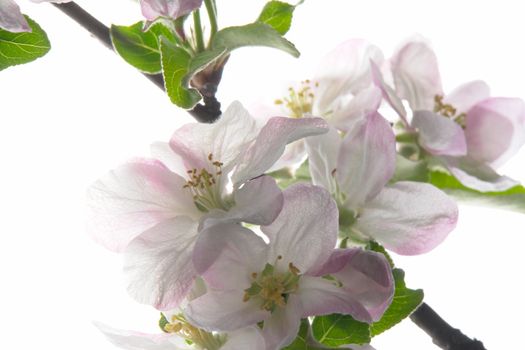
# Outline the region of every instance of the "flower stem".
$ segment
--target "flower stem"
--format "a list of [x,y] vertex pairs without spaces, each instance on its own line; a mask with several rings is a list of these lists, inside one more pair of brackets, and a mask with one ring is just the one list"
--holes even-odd
[[434,344],[445,350],[486,350],[481,341],[475,339],[473,340],[466,336],[458,329],[456,329],[451,326],[445,321],[429,306],[423,302],[409,318],[432,338]]
[[213,37],[218,30],[217,15],[217,10],[215,5],[215,1],[211,0],[204,0],[208,15],[210,23],[211,28],[210,29],[210,41],[211,41]]
[[198,9],[193,12],[194,27],[195,39],[196,49],[197,53],[201,52],[205,50],[205,46],[203,37],[203,33],[200,15],[200,10]]

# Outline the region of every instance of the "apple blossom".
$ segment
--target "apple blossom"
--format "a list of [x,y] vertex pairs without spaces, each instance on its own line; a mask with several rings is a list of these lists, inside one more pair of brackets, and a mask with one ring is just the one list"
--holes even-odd
[[[4,29],[11,32],[30,32],[31,29],[25,18],[21,12],[19,7],[14,0],[0,0],[0,29]],[[72,1],[70,0],[30,0],[38,3],[45,2],[62,3]]]
[[440,244],[457,223],[458,212],[457,205],[446,194],[429,184],[406,181],[388,184],[394,173],[396,157],[395,136],[389,123],[378,112],[372,112],[349,133],[342,138],[333,127],[326,135],[309,138],[306,142],[309,156],[309,164],[313,183],[324,187],[329,190],[336,199],[341,213],[341,226],[351,239],[361,241],[376,240],[387,248],[400,254],[409,255],[425,253]]
[[159,17],[163,17],[172,19],[176,19],[189,13],[194,10],[199,8],[202,4],[203,0],[140,0],[142,12],[145,18],[149,21],[154,21]]
[[[410,132],[417,132],[419,145],[444,166],[464,185],[480,191],[502,191],[517,185],[516,181],[497,174],[495,170],[515,154],[525,142],[525,104],[521,99],[513,98],[490,97],[489,87],[483,81],[475,81],[464,84],[448,94],[443,93],[436,55],[424,41],[413,41],[406,44],[394,55],[390,61],[395,90],[386,85],[374,63],[372,63],[375,83],[382,88],[385,98],[399,114]],[[410,125],[406,120],[406,112],[402,106],[401,99],[406,99],[414,113]]]
[[271,225],[261,227],[262,232],[268,237],[269,243],[241,225],[229,223],[216,224],[203,232],[198,239],[204,242],[194,253],[194,265],[208,285],[208,292],[190,301],[184,311],[186,318],[193,324],[206,330],[230,331],[263,322],[262,332],[266,343],[266,350],[276,350],[290,344],[296,337],[302,318],[333,313],[349,314],[358,320],[370,323],[379,319],[390,303],[393,293],[393,281],[390,267],[383,254],[357,249],[335,249],[338,232],[338,208],[328,192],[320,187],[306,184],[297,184],[284,191],[284,205],[279,215]]
[[326,132],[326,125],[319,117],[299,120],[277,117],[270,119],[264,127],[257,127],[253,119],[239,103],[235,101],[215,124],[187,124],[175,132],[170,143],[171,149],[165,144],[155,144],[154,153],[162,160],[149,159],[135,160],[116,169],[92,185],[88,192],[92,213],[90,229],[95,240],[111,250],[125,252],[125,272],[129,278],[128,292],[140,302],[153,305],[158,309],[165,310],[175,307],[184,299],[196,275],[191,262],[193,249],[201,231],[213,224],[221,222],[244,222],[267,225],[275,219],[282,207],[282,194],[272,177],[262,175],[282,153],[286,144],[299,138]]

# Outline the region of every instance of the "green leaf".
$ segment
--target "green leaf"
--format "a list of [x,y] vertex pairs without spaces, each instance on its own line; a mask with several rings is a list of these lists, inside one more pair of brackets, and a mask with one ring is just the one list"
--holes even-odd
[[516,212],[525,213],[525,189],[521,184],[505,191],[497,192],[481,192],[466,187],[459,182],[456,178],[451,175],[441,171],[430,171],[430,183],[446,192],[459,200],[475,204],[478,204],[516,211]]
[[309,350],[314,348],[309,347],[306,340],[307,338],[308,330],[310,326],[308,320],[304,318],[301,322],[301,325],[296,339],[288,346],[282,349],[283,350]]
[[394,269],[393,274],[395,282],[395,292],[393,301],[380,320],[370,325],[370,331],[372,336],[375,336],[389,329],[400,322],[407,317],[420,305],[423,300],[424,294],[421,289],[415,290],[408,289],[405,284],[404,277],[404,271],[400,269]]
[[173,41],[175,40],[171,32],[163,24],[159,23],[155,24],[147,31],[143,31],[143,22],[139,22],[129,26],[122,26],[112,25],[110,31],[112,41],[115,49],[125,61],[141,71],[146,73],[153,74],[160,73],[162,68],[161,63],[160,40],[161,35]]
[[398,154],[396,157],[396,167],[394,175],[390,182],[407,181],[411,181],[428,182],[429,176],[428,169],[428,165],[426,161],[412,161]]
[[336,347],[348,344],[360,344],[369,343],[371,339],[369,325],[365,323],[357,321],[348,315],[332,314],[333,315],[315,317],[315,318],[312,324],[312,330],[314,338],[320,343],[332,347]]
[[171,101],[178,106],[182,108],[190,109],[201,99],[201,95],[194,89],[188,88],[184,86],[184,82],[190,70],[191,58],[190,54],[185,50],[177,46],[164,37],[162,35],[160,48],[161,50],[161,60],[163,69],[163,73],[166,90]]
[[300,53],[293,44],[281,36],[278,31],[277,31],[269,25],[264,23],[257,22],[248,25],[225,28],[217,32],[213,38],[211,45],[212,49],[225,49],[228,53],[240,47],[253,46],[261,46],[279,49],[290,54],[295,57],[299,57]]
[[38,24],[27,16],[25,17],[33,32],[14,33],[1,29],[0,30],[0,71],[11,66],[27,63],[43,56],[50,50],[51,46],[46,34]]
[[295,6],[284,2],[278,1],[269,1],[265,6],[262,11],[257,20],[258,22],[265,23],[269,25],[276,30],[279,34],[283,35],[287,33],[291,26]]
[[161,316],[159,320],[158,324],[160,328],[163,332],[166,332],[165,326],[169,323],[164,314],[162,313],[161,312]]

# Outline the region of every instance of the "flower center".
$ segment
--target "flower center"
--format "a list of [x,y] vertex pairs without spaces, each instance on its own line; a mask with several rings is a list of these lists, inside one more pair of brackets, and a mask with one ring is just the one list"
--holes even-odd
[[434,106],[434,112],[442,115],[443,116],[451,119],[461,126],[463,128],[465,128],[465,123],[466,113],[457,114],[457,109],[450,104],[446,104],[443,100],[445,98],[441,95],[436,95],[434,98],[435,105]]
[[161,328],[167,333],[176,334],[184,339],[193,343],[197,346],[198,349],[215,350],[220,348],[224,343],[225,339],[218,335],[214,335],[213,333],[207,332],[192,325],[185,319],[183,315],[173,315],[169,323],[162,314],[161,323]]
[[[272,312],[278,307],[285,307],[289,295],[297,290],[300,277],[300,270],[290,262],[288,266],[288,271],[281,273],[276,270],[277,263],[273,265],[268,263],[260,274],[255,272],[251,274],[252,282],[250,287],[244,290],[245,293],[243,299],[244,303],[253,298],[261,301],[261,309]],[[283,259],[279,255],[278,260]]]
[[[274,103],[277,105],[282,105],[289,111],[291,116],[295,118],[300,118],[307,114],[312,112],[314,97],[310,84],[311,84],[311,80],[306,80],[301,82],[301,86],[297,91],[292,87],[288,87],[289,95],[281,99],[277,99]],[[317,88],[318,83],[314,84]]]
[[195,168],[187,171],[189,179],[183,187],[189,189],[192,193],[195,204],[200,211],[207,212],[215,208],[227,210],[231,207],[231,203],[222,197],[220,187],[221,183],[222,169],[223,163],[214,159],[211,153],[207,156],[213,170],[209,170],[204,168],[199,170]]

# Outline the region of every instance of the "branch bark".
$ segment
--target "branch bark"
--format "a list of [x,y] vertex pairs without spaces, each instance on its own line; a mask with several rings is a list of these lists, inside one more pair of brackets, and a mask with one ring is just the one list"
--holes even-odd
[[473,340],[466,336],[458,329],[452,327],[445,321],[429,306],[424,302],[410,317],[412,321],[432,338],[434,344],[445,350],[486,350],[481,341],[475,339]]
[[[64,13],[84,28],[100,41],[107,48],[114,51],[110,35],[110,31],[108,27],[94,17],[89,13],[74,2],[67,3],[57,3],[51,4]],[[188,112],[198,121],[204,123],[213,123],[221,115],[220,104],[213,93],[213,96],[208,95],[203,98],[204,105],[198,104],[191,110]],[[165,89],[163,77],[161,74],[152,75],[143,73],[144,76],[158,87],[164,91]]]

